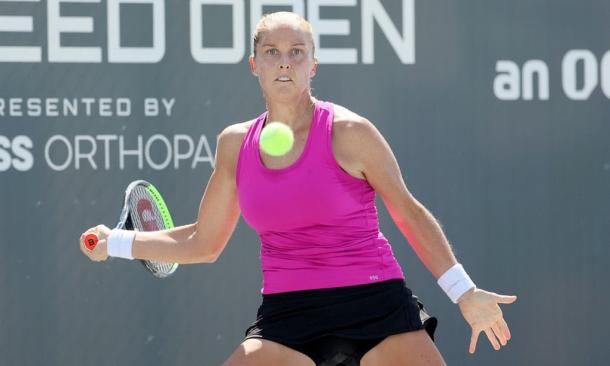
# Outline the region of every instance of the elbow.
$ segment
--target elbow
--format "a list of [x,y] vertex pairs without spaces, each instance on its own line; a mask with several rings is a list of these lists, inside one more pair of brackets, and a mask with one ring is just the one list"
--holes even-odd
[[194,254],[192,255],[193,263],[214,263],[218,258],[220,253],[214,250],[213,249],[213,245],[210,245],[210,243],[202,241],[196,241],[194,244]]
[[210,255],[206,257],[205,256],[204,263],[215,263],[220,255],[215,255]]
[[200,254],[202,255],[197,255],[191,256],[191,260],[187,261],[191,264],[195,264],[204,263],[208,264],[215,263],[218,257],[218,256],[211,255],[205,254]]
[[192,257],[199,263],[215,263],[223,251],[228,241],[228,237],[221,236],[213,232],[205,234],[201,231],[196,231],[189,237]]
[[192,259],[191,263],[213,263],[217,261],[218,256],[208,253],[203,252],[205,253],[198,253],[194,255],[191,257]]
[[219,256],[218,254],[212,251],[206,250],[205,249],[198,250],[197,254],[194,256],[196,259],[195,263],[215,263],[217,260]]
[[206,242],[202,240],[195,235],[190,235],[188,242],[188,252],[185,254],[187,258],[185,262],[190,264],[205,263],[212,263],[216,260],[214,255],[208,250]]
[[391,200],[388,198],[383,198],[386,206],[394,222],[400,226],[407,226],[418,220],[423,216],[425,216],[426,210],[424,206],[411,195],[409,194],[401,199],[395,200]]

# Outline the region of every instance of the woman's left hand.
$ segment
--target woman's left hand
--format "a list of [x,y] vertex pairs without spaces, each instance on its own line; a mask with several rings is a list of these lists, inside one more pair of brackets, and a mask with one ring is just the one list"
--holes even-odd
[[476,288],[463,295],[458,301],[459,306],[463,316],[472,328],[472,333],[469,351],[471,354],[475,352],[477,341],[480,333],[484,331],[495,350],[499,350],[501,345],[505,346],[511,337],[508,326],[503,317],[503,314],[498,304],[509,304],[515,302],[518,297],[502,295]]

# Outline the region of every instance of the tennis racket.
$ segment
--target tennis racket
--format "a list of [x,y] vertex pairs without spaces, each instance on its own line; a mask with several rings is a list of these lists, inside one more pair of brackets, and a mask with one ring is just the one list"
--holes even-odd
[[[173,221],[166,205],[159,191],[150,183],[144,180],[137,180],[130,183],[125,192],[123,204],[118,223],[115,228],[119,229],[141,231],[154,231],[168,229],[174,227]],[[178,267],[178,263],[167,263],[145,260],[140,260],[144,267],[153,274],[156,278],[164,278],[174,273]],[[89,250],[93,250],[97,244],[99,238],[94,234],[88,234],[84,240],[86,246]]]

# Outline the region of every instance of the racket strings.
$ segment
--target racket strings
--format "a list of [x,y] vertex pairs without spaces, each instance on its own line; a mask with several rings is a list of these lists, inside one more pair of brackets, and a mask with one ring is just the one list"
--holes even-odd
[[[159,206],[154,198],[146,188],[145,186],[139,185],[134,187],[129,197],[128,205],[134,230],[141,231],[163,230],[167,228],[164,222],[162,209],[167,209],[163,205]],[[177,267],[175,263],[167,263],[166,262],[148,261],[143,261],[145,266],[154,274],[160,277],[166,276],[174,272]]]

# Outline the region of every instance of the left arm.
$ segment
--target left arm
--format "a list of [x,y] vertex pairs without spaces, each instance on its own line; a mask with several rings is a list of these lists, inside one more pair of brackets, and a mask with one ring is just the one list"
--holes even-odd
[[[437,279],[458,262],[437,220],[408,190],[402,176],[399,166],[389,145],[372,123],[365,119],[355,116],[337,124],[337,132],[333,139],[333,147],[338,160],[349,161],[350,168],[361,173],[380,196],[387,208],[394,222],[410,244],[422,262]],[[459,298],[458,303],[463,315],[473,330],[469,352],[474,353],[479,333],[485,331],[490,341],[496,350],[500,348],[500,343],[504,346],[511,335],[497,303],[510,303],[516,300],[516,296],[505,296],[475,288],[468,291]]]
[[408,241],[422,262],[437,280],[447,269],[458,263],[438,222],[428,210],[410,193],[403,179],[399,166],[389,145],[372,123],[363,118],[359,120],[337,122],[335,128],[336,132],[333,143],[336,156],[341,163],[346,162],[350,165],[350,170],[359,172],[377,192],[383,201],[396,225]]

